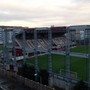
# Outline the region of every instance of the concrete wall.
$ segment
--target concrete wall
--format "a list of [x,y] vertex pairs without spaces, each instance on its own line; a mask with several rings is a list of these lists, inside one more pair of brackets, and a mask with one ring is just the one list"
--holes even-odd
[[[50,87],[55,86],[59,88],[65,89],[67,85],[66,81],[64,79],[60,79],[56,77],[50,77],[49,80],[49,85],[52,86]],[[70,90],[72,90],[73,86],[75,86],[75,83],[77,83],[77,81],[74,81],[72,80],[70,81],[74,83],[69,83],[70,87]]]

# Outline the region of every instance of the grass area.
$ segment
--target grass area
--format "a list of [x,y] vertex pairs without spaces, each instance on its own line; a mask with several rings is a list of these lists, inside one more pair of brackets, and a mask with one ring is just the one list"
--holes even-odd
[[71,48],[71,52],[75,52],[82,53],[88,53],[90,49],[90,46],[81,45],[83,46],[74,47],[76,48]]
[[[78,78],[78,79],[83,80],[87,80],[87,74],[88,68],[87,70],[88,66],[88,60],[83,58],[74,57],[70,57],[71,59],[71,71],[76,72],[77,72]],[[53,68],[52,68],[54,72],[55,72],[59,73],[61,69],[65,69],[65,56],[64,56],[53,54],[52,57],[52,62]],[[42,56],[38,57],[39,67],[41,69],[48,69],[48,56],[46,55],[44,56]],[[28,64],[34,64],[35,62],[34,63],[34,58],[32,58],[32,59],[27,61]]]
[[88,60],[83,58],[75,57],[71,57],[71,71],[77,72],[78,79],[83,80],[87,80],[88,78]]
[[52,56],[52,60],[53,70],[54,72],[58,72],[59,74],[60,70],[61,69],[65,69],[65,56],[64,56],[53,54]]

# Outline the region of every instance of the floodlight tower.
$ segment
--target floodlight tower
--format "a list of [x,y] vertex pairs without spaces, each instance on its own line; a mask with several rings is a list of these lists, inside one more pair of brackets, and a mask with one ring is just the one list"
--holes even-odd
[[67,27],[67,29],[66,33],[67,31],[66,40],[67,38],[66,43],[66,90],[70,90],[70,42],[71,44],[70,37],[70,29],[71,28]]

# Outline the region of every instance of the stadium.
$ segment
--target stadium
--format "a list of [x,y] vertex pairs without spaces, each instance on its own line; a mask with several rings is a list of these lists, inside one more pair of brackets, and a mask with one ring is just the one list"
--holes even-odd
[[[68,73],[70,74],[69,78],[74,81],[71,81],[74,83],[79,80],[84,80],[82,81],[88,82],[89,76],[89,54],[90,50],[89,39],[89,33],[90,31],[87,32],[87,30],[79,28],[79,30],[74,29],[76,28],[71,27],[67,28],[68,27],[48,27],[50,28],[44,27],[46,28],[25,28],[18,33],[13,33],[12,35],[14,39],[13,40],[12,56],[16,56],[16,60],[19,65],[23,62],[27,63],[29,65],[33,65],[35,66],[37,71],[40,69],[46,69],[49,73],[53,72],[53,76],[54,78],[56,74],[57,76],[58,77],[56,78],[61,79],[61,77],[67,78],[65,80],[68,82],[67,76],[68,78]],[[85,30],[84,33],[83,35],[83,30]],[[11,59],[14,60],[14,58]]]

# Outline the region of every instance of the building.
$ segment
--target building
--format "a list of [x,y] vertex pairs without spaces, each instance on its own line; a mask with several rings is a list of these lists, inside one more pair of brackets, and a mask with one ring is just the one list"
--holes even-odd
[[0,26],[0,44],[2,44],[5,40],[5,36],[3,32],[5,30],[9,30],[7,33],[8,42],[11,43],[12,41],[12,37],[13,33],[12,30],[15,30],[15,33],[19,33],[21,30],[22,29],[27,27],[23,27],[13,26]]
[[70,30],[73,32],[73,36],[77,39],[76,40],[82,39],[80,40],[85,40],[83,39],[88,38],[88,34],[90,31],[90,25],[77,25],[75,26],[70,26]]

